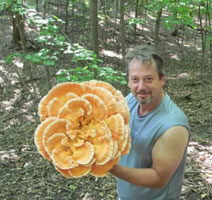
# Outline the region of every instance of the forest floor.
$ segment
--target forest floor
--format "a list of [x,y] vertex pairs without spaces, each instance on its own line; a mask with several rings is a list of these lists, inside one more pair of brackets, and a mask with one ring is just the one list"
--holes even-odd
[[[14,69],[4,64],[4,61],[9,54],[18,51],[12,45],[12,33],[10,21],[5,18],[0,18],[0,200],[36,200],[97,200],[108,200],[117,199],[116,186],[115,178],[109,174],[103,178],[97,178],[90,176],[77,179],[66,179],[59,174],[48,161],[44,160],[37,152],[34,142],[33,137],[34,132],[39,122],[37,114],[37,108],[40,98],[45,94],[46,90],[43,79],[34,80],[39,95],[33,99],[29,93],[23,89],[18,80]],[[191,128],[191,140],[188,149],[188,157],[185,170],[185,176],[181,200],[198,200],[203,199],[207,200],[212,199],[212,92],[212,70],[207,56],[203,67],[198,42],[196,46],[191,46],[190,41],[186,40],[184,45],[177,45],[177,37],[172,37],[170,33],[163,32],[161,35],[160,48],[165,61],[166,67],[167,81],[166,90],[175,102],[184,110],[188,117]],[[119,57],[107,57],[103,53],[107,51],[102,51],[101,56],[106,65],[114,66],[119,66],[121,62]],[[144,40],[151,42],[151,38],[144,37],[138,34],[137,38],[130,42],[127,46],[138,44],[139,41]],[[110,52],[115,51],[120,48],[116,46],[108,48]],[[128,36],[128,41],[134,37]],[[62,67],[64,63],[62,61],[59,66]],[[203,72],[201,75],[201,66]]]

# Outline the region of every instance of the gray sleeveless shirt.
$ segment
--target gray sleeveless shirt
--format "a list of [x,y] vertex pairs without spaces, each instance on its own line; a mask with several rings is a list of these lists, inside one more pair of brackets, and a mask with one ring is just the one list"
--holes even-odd
[[[134,168],[151,168],[152,164],[152,157],[151,155],[153,146],[156,141],[165,131],[174,126],[183,126],[189,129],[188,121],[186,116],[182,110],[173,102],[167,94],[165,96],[160,104],[152,111],[142,117],[138,115],[139,104],[135,97],[131,93],[126,97],[130,113],[130,123],[132,142],[131,150],[129,154],[122,157],[119,164],[123,166],[126,166]],[[166,186],[161,189],[154,189],[143,187],[137,186],[123,180],[117,178],[117,186],[119,198],[122,200],[178,200],[180,197],[183,180],[186,151],[185,152],[183,158],[179,166],[174,174]]]

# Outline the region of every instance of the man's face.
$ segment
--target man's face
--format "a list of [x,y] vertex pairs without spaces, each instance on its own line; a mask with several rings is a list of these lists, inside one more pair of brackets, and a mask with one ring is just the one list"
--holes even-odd
[[155,61],[152,59],[151,63],[142,63],[140,60],[134,59],[130,62],[129,69],[128,85],[132,93],[139,102],[141,106],[149,106],[152,108],[158,105],[162,99],[163,97],[163,87],[165,83],[165,76],[163,76],[160,80],[157,70]]

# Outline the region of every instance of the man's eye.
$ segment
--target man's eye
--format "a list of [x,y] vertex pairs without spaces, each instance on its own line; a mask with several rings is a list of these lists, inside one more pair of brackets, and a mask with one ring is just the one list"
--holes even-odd
[[135,78],[130,79],[134,82],[135,82],[139,79]]
[[146,79],[147,82],[152,82],[153,80],[153,78],[149,78],[151,77],[147,78]]

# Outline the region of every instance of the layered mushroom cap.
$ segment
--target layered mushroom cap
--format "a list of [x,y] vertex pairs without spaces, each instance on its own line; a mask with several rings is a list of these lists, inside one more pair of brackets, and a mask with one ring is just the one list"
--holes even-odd
[[93,81],[79,83],[71,82],[62,83],[57,85],[50,90],[47,95],[42,98],[39,104],[38,110],[41,122],[35,131],[34,140],[39,153],[46,159],[53,163],[55,169],[61,173],[64,177],[71,178],[76,178],[84,176],[88,174],[99,177],[105,176],[110,169],[117,163],[122,155],[128,154],[131,146],[130,130],[128,125],[129,121],[129,111],[124,97],[121,92],[108,83],[101,81],[91,80]]

